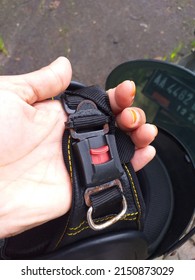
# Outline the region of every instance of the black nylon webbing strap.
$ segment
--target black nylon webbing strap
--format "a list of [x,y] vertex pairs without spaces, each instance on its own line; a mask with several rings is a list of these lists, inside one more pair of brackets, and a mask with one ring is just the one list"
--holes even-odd
[[68,115],[68,120],[65,125],[65,129],[62,141],[62,146],[64,161],[72,182],[73,189],[73,193],[71,210],[63,216],[13,237],[6,239],[2,252],[3,259],[29,259],[42,256],[48,253],[54,252],[58,249],[74,248],[75,245],[107,234],[118,233],[124,230],[128,232],[133,231],[142,231],[145,211],[142,195],[137,178],[130,161],[134,153],[134,145],[128,136],[115,126],[115,118],[112,112],[107,95],[101,88],[92,86],[80,89],[76,91],[66,91],[61,96],[61,100],[64,108]]
[[119,208],[121,206],[122,196],[120,188],[116,187],[118,186],[113,186],[112,188],[101,191],[97,193],[91,195],[90,197],[93,207],[94,218],[95,217],[100,217],[104,214],[105,208],[107,213],[116,213],[116,214],[120,211]]
[[[73,185],[73,203],[65,233],[58,245],[63,244],[68,244],[76,240],[85,238],[88,236],[94,236],[101,233],[125,228],[141,230],[144,214],[144,203],[136,176],[131,166],[130,161],[134,153],[134,146],[129,137],[123,132],[115,126],[115,118],[112,112],[107,95],[100,87],[92,86],[73,91],[66,91],[61,97],[63,106],[69,117],[66,126],[69,129],[65,131],[63,139],[63,150],[64,160],[69,171]],[[101,225],[111,220],[123,211],[126,200],[127,208],[119,220],[119,221],[106,228],[101,229]],[[90,223],[87,219],[89,208],[91,211],[91,218],[98,229],[91,227]],[[98,164],[93,164],[94,158],[96,158]],[[104,153],[108,146],[109,151]],[[98,155],[93,156],[96,151]],[[101,116],[101,120],[97,117]],[[104,129],[105,125],[108,128]],[[98,149],[101,149],[100,154]]]

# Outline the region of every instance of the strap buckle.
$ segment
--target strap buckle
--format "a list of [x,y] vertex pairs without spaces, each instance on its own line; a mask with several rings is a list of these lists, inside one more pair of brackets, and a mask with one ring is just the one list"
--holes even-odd
[[[76,110],[72,109],[75,106],[71,106],[71,110],[64,102],[64,107],[69,116],[66,125],[70,132],[72,139],[72,146],[75,158],[79,164],[79,172],[81,176],[81,182],[83,187],[87,188],[84,195],[87,207],[89,207],[87,213],[87,220],[91,229],[96,230],[102,230],[112,225],[122,218],[127,211],[127,202],[123,192],[122,186],[119,179],[124,173],[119,156],[114,133],[109,132],[110,125],[113,121],[112,117],[106,114],[100,110],[93,101],[86,99],[77,104]],[[106,217],[106,221],[102,223],[97,222],[96,217]],[[110,214],[113,218],[108,219]]]
[[94,137],[84,139],[81,141],[73,143],[73,148],[79,164],[80,171],[86,187],[92,187],[103,184],[107,182],[121,177],[124,172],[122,168],[118,153],[117,151],[115,139],[114,135],[106,134],[108,135],[102,135]]
[[[127,202],[125,196],[123,195],[123,191],[122,186],[120,180],[116,179],[115,180],[108,182],[102,185],[91,188],[86,189],[85,194],[84,196],[86,205],[89,207],[87,214],[87,220],[89,225],[91,229],[96,230],[94,231],[102,230],[114,224],[118,221],[126,214],[127,210]],[[109,220],[100,224],[95,223],[95,222],[92,216],[93,214],[93,209],[94,211],[90,197],[92,195],[105,190],[114,186],[116,186],[120,188],[122,197],[122,210],[115,216]]]

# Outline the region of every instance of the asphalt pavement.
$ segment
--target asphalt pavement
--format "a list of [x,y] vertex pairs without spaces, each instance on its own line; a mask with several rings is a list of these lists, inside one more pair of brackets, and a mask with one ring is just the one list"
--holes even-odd
[[186,54],[190,52],[191,46],[194,43],[195,15],[194,9],[195,5],[195,0],[123,0],[119,1],[115,0],[68,0],[64,1],[56,0],[0,0],[0,37],[4,44],[5,51],[0,51],[0,74],[16,74],[28,72],[48,64],[50,62],[61,55],[67,56],[71,61],[73,68],[73,79],[88,84],[99,84],[103,86],[108,75],[117,65],[128,60],[144,58],[154,58],[158,57],[167,59],[175,49],[178,57]]

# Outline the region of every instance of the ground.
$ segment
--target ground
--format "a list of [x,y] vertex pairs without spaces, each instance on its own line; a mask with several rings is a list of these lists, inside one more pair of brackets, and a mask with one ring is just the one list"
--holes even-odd
[[47,64],[60,55],[65,55],[70,59],[73,66],[73,79],[80,81],[86,84],[97,84],[104,85],[106,78],[113,68],[125,61],[140,58],[169,57],[172,52],[177,49],[178,55],[184,55],[190,51],[192,43],[194,43],[195,15],[194,10],[195,0],[123,0],[119,1],[115,0],[68,0],[64,1],[50,0],[0,0],[0,36],[1,40],[4,44],[4,48],[0,55],[0,74],[8,74],[28,72],[43,66]]
[[[174,61],[187,54],[195,44],[194,32],[195,28],[195,0],[97,0],[68,0],[64,1],[50,0],[0,0],[0,75],[18,74],[32,71],[46,65],[56,58],[61,55],[66,56],[70,59],[73,67],[73,79],[88,84],[97,84],[104,86],[108,74],[119,64],[129,60],[144,58],[159,58]],[[191,251],[187,248],[187,253],[183,253],[179,258],[193,258],[195,254],[194,248],[190,245]]]

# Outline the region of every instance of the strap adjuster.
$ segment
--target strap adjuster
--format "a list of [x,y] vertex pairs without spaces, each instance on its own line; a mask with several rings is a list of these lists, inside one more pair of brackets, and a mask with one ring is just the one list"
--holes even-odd
[[[107,134],[109,131],[109,117],[104,115],[103,113],[99,111],[96,105],[93,101],[89,100],[83,100],[83,101],[79,103],[76,109],[77,110],[71,109],[70,109],[66,103],[63,104],[66,111],[69,115],[68,121],[66,123],[66,127],[69,128],[71,135],[73,139],[82,140],[88,138]],[[90,127],[87,129],[88,125]]]
[[[114,224],[118,221],[126,214],[127,210],[127,202],[125,196],[123,195],[123,191],[122,186],[120,180],[116,179],[114,180],[109,182],[102,185],[91,188],[86,189],[84,199],[85,197],[85,202],[86,204],[89,208],[87,212],[87,220],[89,225],[91,229],[96,230],[94,231],[102,230]],[[90,196],[91,196],[94,194],[98,194],[98,193],[113,187],[116,186],[120,188],[122,200],[122,210],[115,216],[107,221],[100,224],[95,223],[95,222],[92,216],[93,216],[94,209],[92,203]]]
[[71,128],[70,127],[70,131],[72,138],[76,139],[81,141],[82,140],[87,138],[94,137],[107,134],[109,130],[109,128],[108,124],[104,124],[103,128],[98,130],[94,130],[86,132],[75,132],[77,131]]

